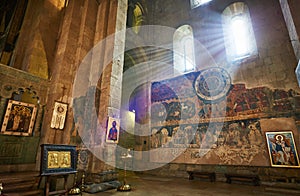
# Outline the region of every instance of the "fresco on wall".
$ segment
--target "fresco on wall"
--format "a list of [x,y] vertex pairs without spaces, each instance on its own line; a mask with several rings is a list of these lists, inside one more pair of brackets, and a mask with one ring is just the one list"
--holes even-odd
[[[293,112],[293,98],[296,94],[293,90],[287,91],[279,89],[271,89],[267,87],[246,88],[245,84],[227,84],[231,80],[217,74],[209,73],[209,80],[215,79],[219,81],[212,86],[226,89],[226,91],[221,89],[217,90],[223,95],[216,94],[212,94],[219,99],[214,100],[210,99],[205,99],[206,96],[199,96],[199,91],[197,94],[197,87],[203,84],[195,82],[200,76],[202,72],[193,72],[185,75],[167,80],[152,83],[151,92],[151,149],[164,148],[163,154],[156,153],[151,155],[151,161],[164,162],[163,157],[167,154],[176,154],[176,149],[185,149],[184,153],[174,160],[174,162],[181,163],[206,164],[261,165],[268,165],[268,155],[264,137],[260,127],[260,118],[269,118],[279,116],[291,116]],[[209,96],[209,89],[206,95]],[[205,81],[205,78],[199,81]]]
[[[200,119],[214,118],[219,117],[238,117],[233,119],[239,119],[241,114],[242,115],[270,116],[274,112],[293,112],[292,100],[294,92],[288,92],[281,90],[271,90],[266,87],[260,87],[252,89],[246,89],[244,84],[233,85],[233,88],[225,99],[215,103],[208,103],[200,99],[196,96],[180,100],[175,98],[169,99],[162,99],[161,101],[153,102],[151,110],[152,120],[155,123],[161,121],[177,120],[184,119],[193,118],[196,113]],[[218,112],[211,113],[212,108]]]
[[151,90],[151,116],[152,124],[159,124],[163,123],[168,124],[169,121],[180,120],[188,120],[195,123],[199,120],[204,122],[207,119],[222,117],[227,118],[224,120],[236,120],[253,118],[262,117],[268,117],[281,112],[288,113],[293,111],[293,98],[297,93],[291,90],[287,91],[279,89],[272,89],[265,87],[258,87],[250,89],[246,88],[245,84],[234,84],[224,98],[214,102],[205,100],[200,98],[197,95],[193,86],[197,75],[199,72],[191,73],[184,76],[169,80],[158,82],[153,82]]
[[[261,147],[264,143],[264,138],[260,128],[259,120],[255,119],[247,120],[232,122],[207,124],[207,123],[194,125],[172,126],[167,126],[160,129],[154,127],[152,128],[151,143],[151,148],[164,148],[167,150],[178,148],[187,148],[184,160],[185,163],[205,163],[216,164],[220,163],[225,164],[253,164],[255,158],[259,157],[261,159],[265,156],[264,160],[267,161],[266,155],[266,149]],[[163,156],[157,155],[152,156],[152,160],[162,161]],[[193,130],[196,130],[194,134]]]

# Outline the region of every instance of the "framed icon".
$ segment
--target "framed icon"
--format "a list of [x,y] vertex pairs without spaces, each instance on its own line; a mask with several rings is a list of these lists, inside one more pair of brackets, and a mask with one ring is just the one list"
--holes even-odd
[[300,167],[299,162],[299,160],[294,139],[292,131],[282,131],[280,132],[266,132],[266,136],[271,165],[271,166],[276,167]]
[[4,118],[1,130],[2,135],[3,134],[9,135],[26,136],[31,136],[32,134],[35,121],[37,112],[37,107],[36,105],[22,102],[13,100],[9,100]]
[[41,175],[61,174],[68,173],[74,173],[76,172],[77,160],[77,155],[76,146],[65,145],[43,144],[41,146],[42,150],[41,157],[41,166],[40,171]]
[[119,139],[120,125],[120,120],[115,118],[109,117],[108,120],[106,134],[106,142],[109,143],[118,143]]

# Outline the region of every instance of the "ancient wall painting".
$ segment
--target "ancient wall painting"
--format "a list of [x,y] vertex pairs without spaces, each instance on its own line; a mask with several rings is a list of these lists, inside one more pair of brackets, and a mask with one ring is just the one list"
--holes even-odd
[[288,117],[294,114],[293,104],[295,104],[294,98],[300,94],[292,90],[272,89],[263,86],[252,88],[246,88],[246,84],[232,84],[229,74],[224,70],[220,68],[210,68],[202,71],[188,73],[174,78],[152,83],[151,88],[151,134],[150,139],[151,145],[151,149],[166,149],[151,156],[151,160],[155,162],[160,162],[166,153],[169,157],[180,149],[182,154],[172,162],[179,163],[204,164],[221,164],[244,165],[269,166],[268,148],[265,144],[266,139],[262,133],[259,120],[280,117]]
[[[160,129],[154,128],[152,129],[151,142],[151,146],[153,149],[158,148],[164,148],[168,151],[176,149],[185,149],[185,152],[174,162],[182,163],[205,164],[218,164],[257,165],[267,165],[266,149],[261,147],[263,146],[265,141],[261,131],[259,121],[255,119],[247,120],[232,122],[189,125],[164,127]],[[159,161],[162,159],[154,155],[151,161]]]
[[270,158],[271,166],[276,167],[300,167],[299,162],[299,160],[294,139],[292,131],[283,131],[279,132],[265,132],[267,140],[268,150]]
[[[211,100],[207,98],[208,93],[204,96],[199,96],[199,88],[202,87],[205,89],[197,80],[201,74],[201,72],[193,72],[183,76],[158,82],[153,82],[151,88],[151,120],[153,124],[177,120],[188,120],[194,123],[200,121],[204,122],[216,118],[224,118],[225,121],[230,121],[242,119],[262,118],[273,117],[275,113],[279,115],[293,113],[293,97],[298,94],[292,90],[287,91],[280,89],[271,89],[267,87],[259,87],[248,89],[245,84],[233,84],[229,85],[230,80],[226,82],[219,82],[221,87],[226,88],[226,91],[218,91],[222,96],[220,95],[217,100]],[[195,110],[197,116],[193,115]],[[189,110],[193,112],[184,112]]]

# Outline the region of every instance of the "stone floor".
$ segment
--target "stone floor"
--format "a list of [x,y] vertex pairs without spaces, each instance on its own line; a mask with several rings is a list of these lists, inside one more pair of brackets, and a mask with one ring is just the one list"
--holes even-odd
[[264,195],[273,196],[300,195],[299,190],[295,190],[279,188],[264,185],[256,186],[251,185],[234,183],[230,184],[223,182],[210,182],[200,179],[190,180],[183,178],[170,178],[153,176],[143,175],[131,175],[126,178],[129,185],[131,185],[132,190],[127,192],[120,192],[115,189],[103,192],[93,193],[95,194],[84,193],[81,195],[86,196],[106,196],[110,195],[119,196],[153,196],[151,195],[160,196],[191,196],[195,195],[216,196],[254,196],[252,195],[262,196]]

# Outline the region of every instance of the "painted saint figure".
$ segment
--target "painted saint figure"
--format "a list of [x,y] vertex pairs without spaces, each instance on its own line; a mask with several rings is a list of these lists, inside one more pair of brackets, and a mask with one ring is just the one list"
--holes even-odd
[[277,151],[276,164],[285,165],[283,164],[288,165],[288,164],[290,157],[290,148],[286,143],[284,140],[284,137],[281,135],[276,135],[275,148],[276,153]]
[[117,139],[118,135],[118,131],[116,125],[116,121],[113,121],[112,123],[112,127],[110,128],[108,136],[108,140],[110,140],[117,141],[118,137]]

